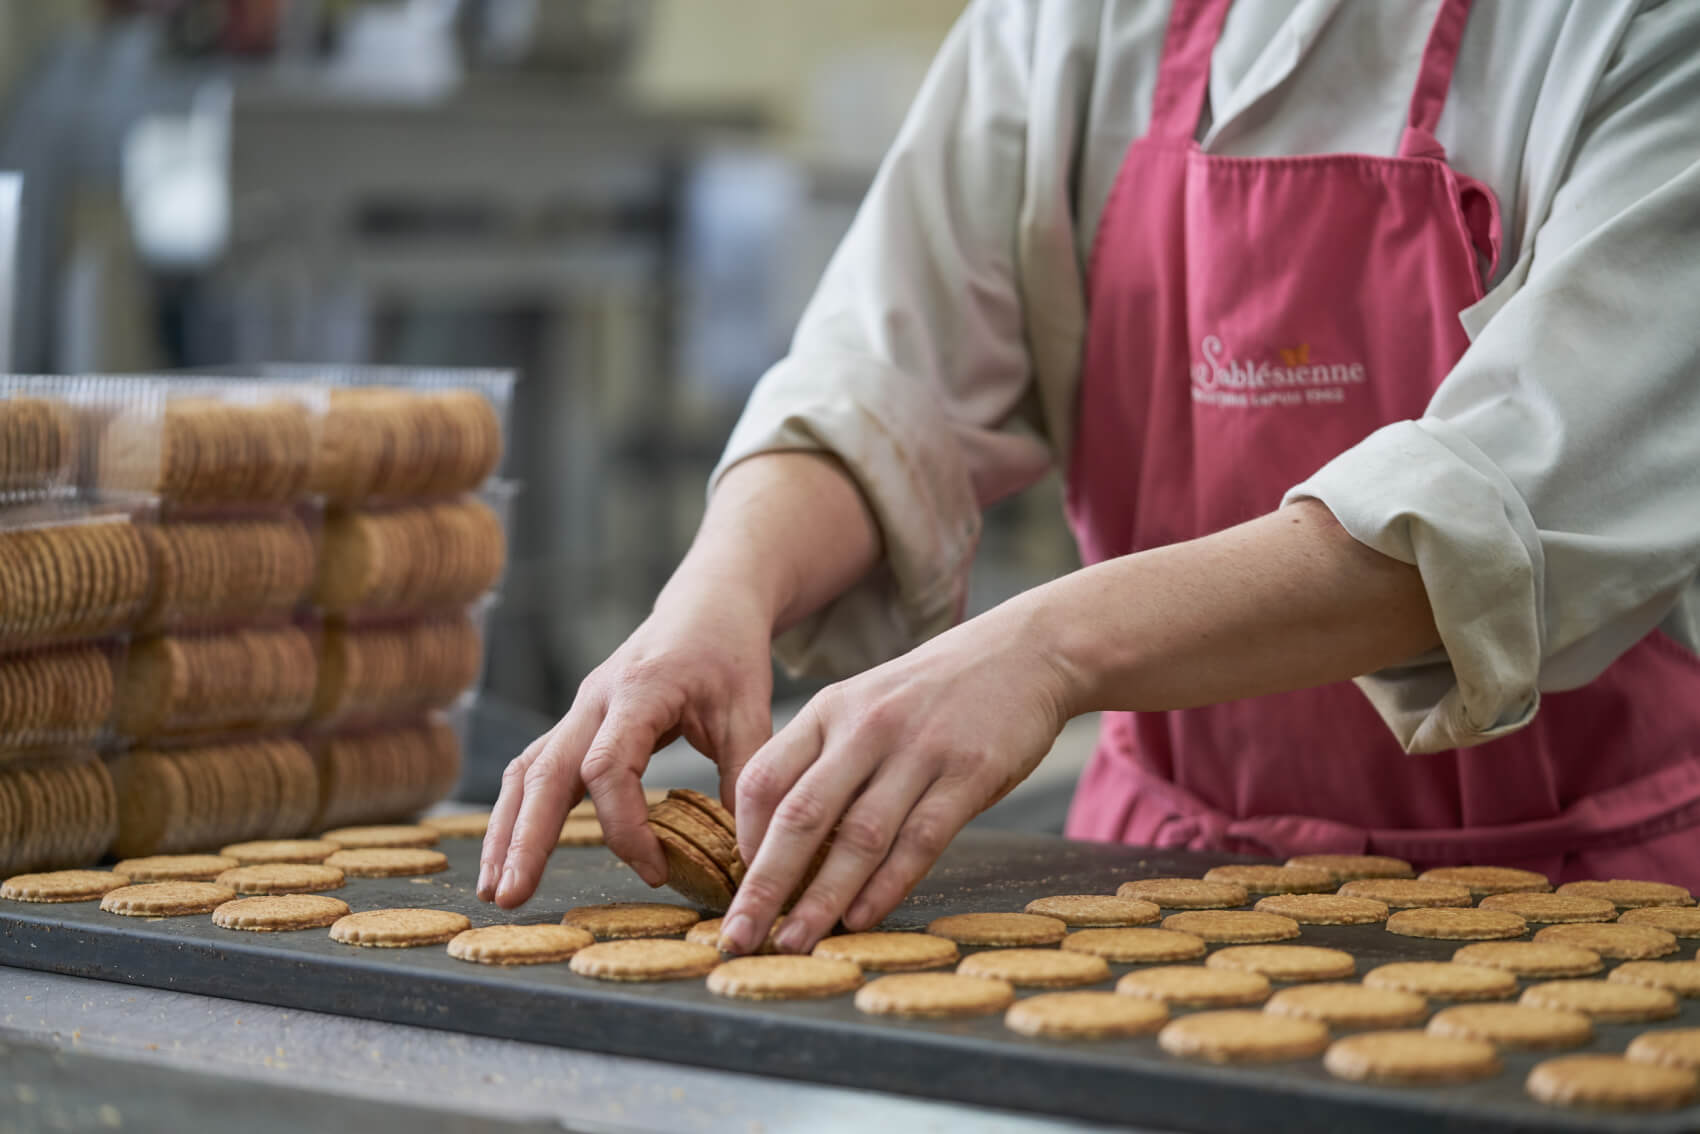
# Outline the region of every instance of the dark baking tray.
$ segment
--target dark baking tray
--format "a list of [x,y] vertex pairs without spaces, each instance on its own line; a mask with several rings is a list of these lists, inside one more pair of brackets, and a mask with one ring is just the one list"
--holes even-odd
[[[563,964],[499,969],[456,962],[440,947],[393,950],[339,946],[323,930],[263,935],[220,930],[205,917],[141,920],[102,914],[93,903],[44,907],[5,903],[0,912],[0,962],[62,973],[554,1045],[1100,1121],[1203,1131],[1302,1131],[1373,1128],[1381,1132],[1571,1130],[1690,1132],[1700,1129],[1700,1106],[1662,1115],[1619,1115],[1554,1109],[1528,1100],[1521,1085],[1536,1056],[1509,1054],[1503,1074],[1482,1083],[1444,1088],[1386,1088],[1335,1081],[1315,1059],[1265,1066],[1222,1068],[1170,1058],[1150,1038],[1084,1043],[1035,1042],[1006,1031],[997,1017],[957,1022],[888,1022],[858,1014],[849,997],[789,1004],[745,1003],[713,997],[699,980],[622,986],[579,978]],[[1228,858],[972,831],[964,833],[888,925],[916,929],[943,913],[1018,909],[1045,894],[1112,891],[1122,879],[1163,874],[1195,875]],[[538,898],[511,918],[471,897],[478,846],[471,840],[451,840],[449,872],[423,879],[353,880],[340,893],[356,910],[408,904],[463,911],[479,925],[499,920],[554,920],[573,904],[657,897],[604,849],[562,850],[553,858]],[[1373,927],[1305,927],[1301,942],[1347,948],[1359,958],[1360,972],[1389,960],[1446,959],[1457,944],[1403,938]],[[1619,1051],[1645,1026],[1603,1026],[1588,1050]],[[1700,1003],[1688,1003],[1680,1019],[1651,1026],[1700,1026]]]

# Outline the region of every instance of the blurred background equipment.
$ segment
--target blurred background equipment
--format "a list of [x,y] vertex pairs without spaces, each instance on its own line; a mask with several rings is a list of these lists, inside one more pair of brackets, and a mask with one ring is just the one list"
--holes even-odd
[[[305,0],[0,0],[0,169],[22,174],[11,370],[78,374],[296,362],[500,368],[518,373],[504,476],[520,480],[503,601],[487,612],[490,660],[471,752],[513,753],[568,705],[579,680],[640,621],[699,521],[707,476],[752,384],[778,356],[962,0],[872,0],[814,5],[772,0]],[[1073,565],[1054,481],[995,508],[982,543],[971,605],[981,609]],[[1008,801],[1022,824],[1056,829],[1074,770],[1074,756],[1049,761],[1036,785]],[[779,677],[777,715],[782,719],[811,689]],[[467,769],[474,794],[493,792],[499,759]]]

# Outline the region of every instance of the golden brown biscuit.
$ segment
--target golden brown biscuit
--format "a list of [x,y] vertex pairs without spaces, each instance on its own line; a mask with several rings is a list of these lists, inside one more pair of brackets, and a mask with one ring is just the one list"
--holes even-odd
[[1525,1083],[1528,1094],[1539,1101],[1557,1105],[1638,1111],[1672,1110],[1694,1100],[1698,1081],[1693,1071],[1634,1062],[1616,1055],[1584,1054],[1553,1058],[1534,1066]]
[[156,855],[121,860],[114,867],[115,871],[124,875],[134,882],[177,881],[213,881],[221,873],[239,864],[236,860],[222,855],[202,854],[181,854],[177,855]]
[[1563,884],[1558,889],[1558,894],[1600,898],[1611,901],[1620,909],[1654,906],[1691,906],[1696,904],[1693,895],[1683,887],[1659,882],[1628,880],[1579,881]]
[[1115,989],[1121,994],[1162,1001],[1173,1007],[1221,1008],[1260,1004],[1270,996],[1270,981],[1260,973],[1212,968],[1194,965],[1169,965],[1137,970],[1122,975]]
[[1262,898],[1254,906],[1255,911],[1288,917],[1300,924],[1332,925],[1349,924],[1375,924],[1388,920],[1389,909],[1386,904],[1372,899],[1348,897],[1336,894],[1273,894]]
[[344,874],[341,869],[323,864],[268,863],[234,867],[220,873],[215,881],[245,895],[306,893],[319,892],[339,888],[344,885]]
[[1610,922],[1616,915],[1616,907],[1610,902],[1602,899],[1550,893],[1526,892],[1512,892],[1487,895],[1479,902],[1479,909],[1516,913],[1530,923]]
[[1493,1000],[1508,998],[1516,993],[1518,986],[1517,978],[1509,972],[1475,965],[1441,962],[1395,962],[1377,967],[1364,975],[1363,982],[1368,987],[1392,988],[1415,993],[1433,1000],[1456,1001]]
[[1205,940],[1193,934],[1165,929],[1136,928],[1094,929],[1080,930],[1068,935],[1061,943],[1061,950],[1088,953],[1116,963],[1147,963],[1189,960],[1204,955],[1206,948]]
[[1520,937],[1528,932],[1528,925],[1521,916],[1503,911],[1442,907],[1438,908],[1409,908],[1392,913],[1385,926],[1388,932],[1405,936],[1452,940],[1487,940]]
[[221,856],[232,859],[239,865],[259,865],[273,863],[299,863],[304,864],[321,863],[331,854],[341,849],[337,844],[322,840],[304,839],[271,839],[232,844],[222,847],[219,852]]
[[1211,954],[1206,961],[1206,967],[1257,972],[1276,982],[1291,982],[1337,980],[1351,975],[1355,970],[1355,960],[1350,954],[1340,950],[1311,946],[1269,945],[1248,945],[1223,948]]
[[1037,1038],[1078,1039],[1102,1039],[1145,1034],[1159,1030],[1168,1021],[1168,1011],[1161,1002],[1118,996],[1111,992],[1085,991],[1041,994],[1018,1001],[1007,1010],[1004,1023],[1011,1031]]
[[898,932],[866,932],[826,937],[813,950],[813,955],[850,961],[869,971],[902,972],[937,968],[954,963],[960,957],[956,943],[946,938],[922,933]]
[[450,957],[468,962],[503,966],[541,964],[565,961],[594,942],[594,937],[587,931],[557,924],[528,924],[524,925],[496,925],[462,931],[448,942],[447,951]]
[[486,834],[490,817],[490,811],[481,811],[459,812],[442,815],[424,817],[419,824],[430,828],[445,838],[482,838]]
[[429,827],[414,825],[380,825],[336,828],[322,833],[319,837],[322,841],[331,842],[343,849],[404,848],[427,848],[435,845],[439,839],[438,832]]
[[594,979],[629,982],[685,979],[705,975],[721,962],[720,954],[714,948],[673,938],[632,938],[597,942],[574,953],[570,963],[573,972]]
[[62,903],[94,900],[111,891],[130,884],[129,877],[115,872],[100,870],[62,870],[52,872],[16,875],[0,883],[0,898],[14,901],[44,903]]
[[862,984],[861,969],[852,962],[817,956],[773,955],[739,957],[720,963],[708,974],[707,987],[711,993],[736,999],[763,1000],[812,999],[839,995],[853,991]]
[[1653,1030],[1641,1033],[1631,1041],[1625,1054],[1632,1061],[1657,1065],[1683,1068],[1700,1071],[1700,1027]]
[[1700,997],[1700,960],[1684,961],[1627,961],[1617,966],[1606,978],[1611,981],[1665,988],[1683,998]]
[[448,868],[447,857],[440,852],[424,848],[375,847],[369,848],[340,850],[327,857],[322,865],[339,870],[348,878],[361,878],[415,876],[442,872]]
[[329,926],[350,912],[348,905],[339,899],[307,894],[291,894],[232,899],[218,906],[212,913],[212,922],[221,928],[259,932],[291,931]]
[[[695,923],[685,932],[684,939],[690,942],[709,945],[718,948],[722,930],[723,918],[715,917],[701,920]],[[759,955],[770,955],[778,952],[774,944],[774,938],[784,923],[784,918],[776,920],[770,929],[767,938],[754,952]]]
[[1552,981],[1533,985],[1524,990],[1520,1003],[1535,1007],[1577,1012],[1597,1022],[1628,1023],[1670,1018],[1679,1011],[1676,996],[1666,989],[1604,980],[1577,979]]
[[698,906],[718,912],[730,907],[735,888],[731,878],[718,862],[690,839],[664,824],[652,821],[650,828],[662,846],[668,865],[667,886]]
[[1394,909],[1437,907],[1468,907],[1474,903],[1469,888],[1460,885],[1414,879],[1382,878],[1351,880],[1342,885],[1337,892],[1344,896],[1368,898],[1382,902]]
[[855,1007],[863,1013],[911,1018],[949,1018],[990,1014],[1004,1010],[1014,999],[1014,987],[1002,980],[945,973],[916,972],[888,975],[863,985],[856,994]]
[[1336,884],[1333,873],[1316,867],[1235,864],[1213,867],[1204,874],[1204,881],[1227,882],[1243,886],[1249,894],[1298,893],[1319,893],[1332,890]]
[[1583,1045],[1593,1037],[1593,1027],[1587,1016],[1575,1012],[1536,1008],[1524,1004],[1459,1004],[1442,1010],[1429,1021],[1428,1030],[1433,1034],[1487,1042],[1500,1049],[1526,1051],[1563,1049]]
[[1679,938],[1700,938],[1700,907],[1636,907],[1622,912],[1616,919],[1621,924],[1643,925],[1661,929]]
[[1300,866],[1326,870],[1339,882],[1365,878],[1412,878],[1416,874],[1411,864],[1402,859],[1376,855],[1312,854],[1290,857],[1285,864],[1289,866]]
[[999,947],[1056,944],[1067,935],[1067,925],[1057,918],[1021,913],[974,913],[946,916],[935,919],[929,924],[927,932],[935,936],[947,938],[961,945]]
[[131,885],[111,890],[103,896],[100,907],[102,911],[129,916],[156,917],[179,916],[212,912],[217,906],[237,896],[231,888],[208,882],[156,882]]
[[1533,940],[1538,943],[1566,944],[1588,949],[1608,958],[1632,960],[1656,958],[1677,951],[1677,939],[1667,932],[1651,926],[1614,923],[1605,924],[1580,923],[1547,926],[1536,933]]
[[1484,866],[1454,866],[1437,868],[1425,871],[1418,876],[1420,880],[1462,885],[1469,889],[1476,896],[1513,892],[1546,892],[1552,889],[1550,881],[1544,874],[1515,868]]
[[1105,895],[1058,895],[1036,899],[1026,905],[1025,913],[1056,918],[1071,928],[1097,928],[1138,926],[1155,922],[1161,917],[1160,907],[1149,901]]
[[1117,888],[1118,897],[1149,901],[1168,909],[1209,909],[1228,908],[1243,905],[1250,899],[1246,888],[1235,882],[1210,882],[1188,878],[1150,878],[1124,882]]
[[1268,1062],[1307,1058],[1321,1053],[1328,1046],[1329,1032],[1325,1025],[1313,1020],[1299,1019],[1246,1010],[1225,1010],[1194,1013],[1174,1019],[1159,1032],[1158,1043],[1171,1055],[1217,1063]]
[[1103,958],[1092,954],[1058,949],[1011,948],[989,950],[968,956],[956,967],[957,974],[1002,979],[1018,987],[1064,988],[1096,983],[1110,979],[1109,965]]
[[417,908],[391,908],[366,911],[345,915],[332,924],[329,932],[331,939],[349,945],[386,948],[395,947],[413,947],[446,942],[470,927],[469,918],[455,912]]
[[1396,1028],[1420,1025],[1429,1013],[1426,1000],[1420,996],[1394,989],[1366,987],[1360,984],[1340,983],[1318,983],[1281,989],[1268,999],[1264,1012],[1315,1020],[1337,1029]]
[[1279,915],[1249,911],[1195,910],[1171,914],[1163,921],[1163,928],[1193,935],[1207,942],[1256,943],[1291,939],[1300,935],[1299,925],[1290,918]]
[[701,918],[695,910],[672,904],[637,902],[617,902],[569,909],[561,918],[562,924],[587,930],[599,939],[646,939],[679,937]]
[[1522,976],[1554,977],[1585,976],[1599,971],[1604,965],[1599,955],[1590,950],[1574,946],[1531,942],[1484,942],[1462,947],[1455,951],[1452,958],[1455,962],[1501,969]]
[[1417,1030],[1366,1032],[1335,1041],[1324,1055],[1324,1066],[1334,1076],[1348,1080],[1408,1085],[1429,1085],[1462,1083],[1490,1077],[1501,1070],[1500,1060],[1493,1046],[1484,1042],[1434,1034]]

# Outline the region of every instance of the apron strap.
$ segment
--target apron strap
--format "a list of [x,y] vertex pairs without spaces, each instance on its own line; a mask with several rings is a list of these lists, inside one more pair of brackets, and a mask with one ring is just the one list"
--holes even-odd
[[1195,138],[1208,86],[1211,56],[1231,0],[1174,0],[1163,46],[1149,129],[1150,137],[1191,142]]
[[1410,158],[1432,157],[1444,160],[1444,150],[1436,139],[1434,133],[1446,101],[1455,65],[1473,0],[1442,0],[1424,50],[1408,112],[1406,129],[1401,139],[1398,156]]

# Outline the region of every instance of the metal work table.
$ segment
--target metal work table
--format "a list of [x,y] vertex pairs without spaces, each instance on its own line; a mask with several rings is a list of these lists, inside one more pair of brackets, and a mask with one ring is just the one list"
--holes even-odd
[[[1664,1134],[1693,1130],[1694,1111],[1644,1116],[1565,1112],[1526,1099],[1521,1083],[1536,1056],[1507,1054],[1505,1072],[1488,1081],[1432,1090],[1375,1087],[1334,1081],[1315,1060],[1223,1069],[1164,1056],[1150,1037],[1085,1044],[1034,1042],[1007,1032],[998,1019],[893,1023],[860,1015],[847,998],[767,1005],[722,1000],[696,980],[617,986],[580,978],[561,965],[491,970],[454,961],[440,948],[364,950],[338,945],[322,932],[252,935],[219,930],[207,918],[121,919],[84,904],[45,909],[8,904],[0,913],[0,962],[233,999],[199,1003],[200,1035],[188,1052],[201,1066],[247,1048],[290,1066],[307,1045],[315,1050],[297,1084],[327,1079],[359,1088],[363,1066],[378,1068],[366,1087],[388,1080],[416,1100],[484,1115],[561,1116],[582,1128],[727,1128],[707,1108],[766,1129],[820,1124],[868,1106],[856,1121],[986,1128],[992,1116],[948,1106],[915,1112],[905,1095],[1068,1119],[1214,1131],[1379,1127],[1386,1134],[1443,1127],[1455,1131],[1602,1130]],[[1016,908],[1044,893],[1106,891],[1126,877],[1171,873],[1196,875],[1225,856],[1163,852],[975,831],[965,833],[888,924],[913,929],[942,913]],[[450,871],[419,879],[354,879],[340,893],[358,909],[410,904],[465,911],[481,922],[500,919],[471,896],[477,846],[470,840],[450,840]],[[648,897],[642,882],[605,849],[559,851],[525,919],[552,920],[572,904]],[[1457,943],[1400,938],[1376,927],[1306,926],[1302,941],[1351,949],[1363,970],[1394,959],[1443,959]],[[351,1024],[308,1028],[305,1046],[290,1033],[302,1011],[354,1016]],[[1602,1026],[1591,1050],[1621,1050],[1638,1027]],[[86,1026],[104,1036],[150,1033],[107,1025],[103,1009]],[[492,1068],[499,1080],[467,1083],[467,1069]],[[289,1011],[270,1017],[236,1000],[254,1000]],[[1700,1024],[1700,1005],[1689,1003],[1678,1023]],[[604,1055],[545,1054],[539,1043]],[[196,1023],[180,1016],[164,1030],[181,1035]],[[15,994],[7,1027],[21,1026]],[[439,1040],[421,1035],[421,1026],[450,1033]],[[109,1005],[120,989],[100,984]],[[354,1036],[373,1036],[367,1051]]]

